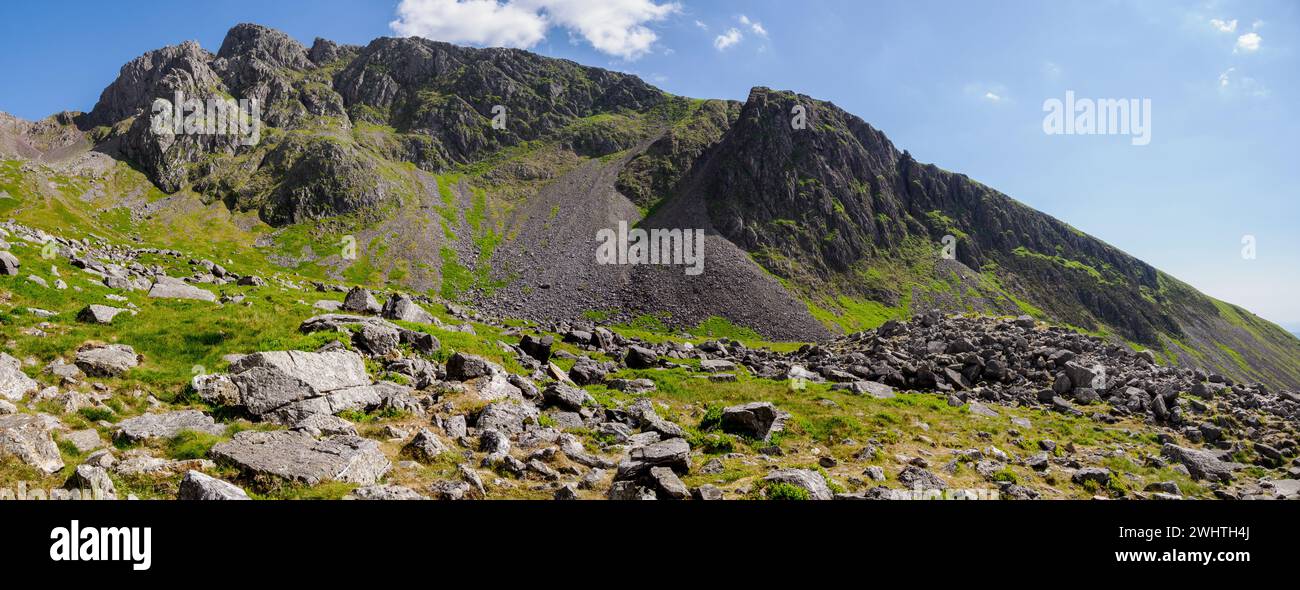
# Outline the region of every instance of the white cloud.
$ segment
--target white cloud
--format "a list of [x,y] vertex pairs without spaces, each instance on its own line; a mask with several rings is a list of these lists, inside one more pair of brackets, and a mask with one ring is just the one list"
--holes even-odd
[[714,46],[719,50],[724,50],[738,43],[743,39],[743,35],[739,29],[732,27],[724,34],[716,37],[714,41]]
[[1252,30],[1257,30],[1261,28],[1265,25],[1265,21],[1261,19],[1256,19],[1252,24]]
[[681,5],[675,2],[658,3],[654,0],[402,0],[397,9],[398,19],[389,24],[393,31],[404,36],[419,36],[442,41],[478,45],[528,48],[542,41],[551,27],[565,28],[584,39],[600,52],[630,60],[634,60],[650,52],[658,36],[646,24],[660,21],[680,11]]
[[709,29],[708,25],[703,22],[699,20],[695,20],[694,25],[701,30],[708,31]]
[[753,21],[743,14],[738,17],[739,22],[743,25],[749,27],[752,32],[758,36],[766,38],[768,33],[764,26],[759,22]]
[[1238,20],[1234,19],[1229,21],[1215,18],[1210,20],[1210,24],[1221,33],[1231,33],[1236,31],[1238,24]]
[[1234,51],[1243,51],[1249,53],[1257,51],[1260,47],[1263,38],[1257,33],[1251,32],[1242,35],[1238,37]]
[[973,82],[963,86],[963,93],[973,100],[977,100],[989,104],[1008,104],[1013,102],[1006,87],[999,83]]

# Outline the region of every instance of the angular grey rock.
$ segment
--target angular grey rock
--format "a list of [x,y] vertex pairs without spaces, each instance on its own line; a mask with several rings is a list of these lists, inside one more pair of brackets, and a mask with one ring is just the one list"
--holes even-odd
[[476,427],[482,430],[491,429],[507,434],[517,434],[523,432],[528,424],[537,424],[540,414],[536,407],[528,403],[505,402],[495,402],[484,408],[477,417]]
[[0,397],[14,401],[20,401],[29,393],[35,392],[39,388],[39,384],[24,373],[21,369],[21,361],[5,353],[0,352]]
[[470,483],[463,481],[459,481],[443,480],[435,482],[429,486],[429,490],[433,498],[439,500],[462,500],[469,496],[473,489]]
[[900,472],[897,478],[899,482],[910,488],[914,488],[918,487],[925,490],[946,490],[949,486],[943,479],[929,471],[914,465],[909,465]]
[[416,460],[426,464],[434,462],[444,453],[448,452],[449,448],[445,445],[437,435],[427,429],[421,429],[410,442],[403,447],[402,452]]
[[192,378],[191,387],[202,401],[218,406],[237,406],[241,404],[240,393],[238,388],[227,374],[199,374]]
[[692,498],[697,500],[712,501],[723,500],[723,491],[712,484],[704,484],[692,490]]
[[180,483],[177,498],[179,500],[201,501],[214,500],[251,500],[244,490],[238,486],[223,480],[215,478],[194,470],[188,470]]
[[836,384],[831,388],[837,390],[846,390],[855,395],[867,395],[879,399],[889,399],[895,397],[894,388],[885,384],[873,381],[852,381],[854,382]]
[[654,482],[657,493],[657,497],[671,499],[686,499],[689,495],[689,490],[686,486],[672,469],[667,467],[654,467],[649,470],[649,479]]
[[403,294],[395,294],[388,299],[381,311],[381,316],[387,319],[405,321],[414,323],[431,324],[437,323],[433,315],[419,306],[412,298]]
[[65,483],[64,488],[82,490],[82,498],[90,497],[108,499],[116,499],[117,493],[115,486],[106,469],[97,466],[84,464],[76,467],[74,472]]
[[238,390],[240,405],[257,418],[284,424],[294,424],[314,414],[332,415],[346,410],[375,408],[382,402],[379,390],[372,385],[363,360],[358,354],[347,350],[331,350],[326,352],[280,351],[256,353],[243,357],[231,364],[231,380]]
[[632,481],[615,481],[611,487],[607,496],[609,500],[618,501],[655,500],[657,499],[655,492],[651,489],[643,486],[636,482]]
[[20,263],[18,258],[8,251],[0,251],[0,275],[16,276],[19,272]]
[[834,496],[823,476],[819,472],[805,469],[782,469],[771,472],[762,481],[789,484],[807,491],[811,500],[832,500]]
[[576,485],[572,483],[569,483],[562,486],[554,493],[553,498],[555,500],[575,500],[579,499]]
[[716,359],[707,359],[700,362],[700,370],[707,372],[714,373],[726,371],[731,371],[735,369],[735,363],[726,360]]
[[149,298],[158,298],[185,299],[212,302],[217,301],[217,296],[211,292],[180,281],[160,281],[153,284],[148,293]]
[[628,460],[619,464],[615,479],[620,480],[640,479],[647,475],[653,467],[667,467],[678,473],[684,474],[689,472],[691,464],[689,443],[681,438],[674,438],[631,449]]
[[679,425],[659,416],[649,399],[642,398],[637,400],[634,404],[627,409],[629,415],[636,419],[636,423],[643,431],[657,433],[666,438],[684,437],[686,433]]
[[448,380],[457,381],[467,381],[477,378],[488,376],[505,375],[506,371],[499,365],[478,356],[457,352],[448,360],[446,372]]
[[106,324],[110,324],[116,315],[127,311],[126,309],[96,304],[91,304],[81,310],[77,316],[78,321],[90,323]]
[[584,390],[559,382],[555,382],[548,385],[542,392],[543,398],[547,405],[559,407],[574,412],[579,411],[585,404],[594,402],[590,395]]
[[1161,455],[1185,466],[1193,478],[1200,480],[1222,481],[1226,482],[1232,480],[1234,471],[1241,468],[1240,464],[1221,460],[1209,451],[1178,446],[1171,443],[1167,443],[1162,446]]
[[1105,385],[1103,377],[1104,370],[1089,368],[1072,361],[1065,364],[1065,372],[1068,376],[1074,388],[1105,389]]
[[723,409],[719,426],[725,432],[751,437],[767,442],[773,434],[782,430],[789,414],[776,408],[774,404],[767,402],[752,402],[744,404],[727,407]]
[[630,368],[635,369],[647,369],[656,366],[658,361],[658,356],[651,350],[638,346],[630,346],[624,360],[625,364]]
[[98,449],[104,446],[104,442],[97,431],[93,429],[84,429],[71,432],[61,438],[71,443],[80,453],[84,453]]
[[51,431],[60,426],[58,419],[46,414],[12,414],[0,416],[0,457],[12,456],[29,465],[47,473],[55,473],[63,468],[64,464],[60,451],[51,437]]
[[371,292],[367,289],[360,287],[353,287],[347,294],[342,305],[342,310],[360,313],[364,313],[379,314],[383,309]]
[[1076,484],[1081,485],[1091,482],[1099,486],[1104,487],[1108,485],[1112,477],[1111,471],[1107,468],[1091,467],[1077,470],[1070,479]]
[[82,346],[77,352],[74,361],[77,366],[89,376],[98,377],[116,377],[137,366],[140,362],[140,358],[131,346],[120,344],[90,344]]
[[226,426],[215,423],[213,418],[197,410],[184,410],[158,414],[146,414],[119,422],[116,436],[128,442],[141,442],[153,439],[169,439],[187,430],[217,435],[225,434]]
[[337,481],[371,485],[376,484],[392,467],[391,462],[385,457],[376,441],[347,435],[329,437],[318,440],[305,433],[290,431],[245,431],[236,434],[232,440],[218,444],[212,448],[211,454],[218,462],[234,466],[247,476],[258,482],[284,480],[311,485],[332,481]]

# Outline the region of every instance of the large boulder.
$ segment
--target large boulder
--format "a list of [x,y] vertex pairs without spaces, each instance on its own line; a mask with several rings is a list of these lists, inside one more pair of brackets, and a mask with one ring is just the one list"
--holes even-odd
[[74,361],[77,367],[90,376],[99,377],[116,377],[137,366],[141,359],[131,346],[120,344],[87,344],[78,349]]
[[808,491],[809,499],[816,500],[831,500],[835,498],[824,478],[819,472],[805,469],[780,469],[772,472],[765,476],[763,481],[769,483],[783,483]]
[[148,293],[148,297],[155,298],[186,299],[213,302],[217,300],[216,295],[210,291],[193,286],[177,279],[171,279],[167,277],[161,277],[151,287]]
[[776,408],[774,404],[767,402],[752,402],[744,404],[727,407],[723,409],[719,425],[724,432],[746,436],[765,441],[769,440],[773,434],[782,430],[789,414]]
[[638,346],[630,346],[624,360],[625,364],[630,368],[635,369],[647,369],[656,366],[658,361],[658,356],[654,351]]
[[26,375],[21,369],[21,364],[19,360],[5,353],[0,353],[0,397],[14,401],[21,401],[26,394],[36,391],[39,387],[38,383]]
[[12,414],[0,416],[0,457],[12,456],[29,465],[47,473],[55,473],[65,466],[60,452],[51,435],[51,431],[60,426],[58,419],[46,414]]
[[524,403],[503,401],[490,404],[483,409],[477,417],[476,426],[479,430],[494,430],[508,434],[517,434],[523,432],[529,424],[538,424],[539,413],[536,407],[528,403]]
[[240,487],[228,482],[207,475],[197,471],[189,470],[180,482],[177,500],[249,500],[247,493]]
[[93,497],[97,499],[116,499],[117,495],[115,485],[105,468],[99,466],[83,464],[76,467],[73,473],[66,481],[64,485],[65,489],[74,490],[82,490],[82,498]]
[[648,476],[653,467],[667,467],[680,474],[684,474],[689,472],[691,465],[689,444],[683,438],[674,438],[635,448],[629,453],[628,459],[619,464],[615,480],[639,480]]
[[377,300],[369,290],[361,287],[353,287],[347,294],[342,305],[343,310],[352,312],[378,314],[382,311],[382,308]]
[[278,480],[311,485],[335,481],[374,485],[391,469],[391,463],[381,451],[377,441],[348,435],[327,437],[319,440],[305,433],[294,431],[245,431],[236,434],[232,440],[214,446],[210,454],[220,463],[232,466],[259,485],[274,485]]
[[81,310],[77,316],[78,321],[89,323],[106,324],[110,324],[116,315],[127,311],[126,309],[96,304],[91,304]]
[[368,409],[378,406],[383,398],[372,384],[362,358],[356,353],[345,350],[333,350],[324,352],[282,351],[261,352],[247,355],[232,363],[230,380],[238,391],[239,405],[256,418],[288,425],[296,423],[312,415],[321,414],[330,415],[350,409]]
[[387,319],[427,324],[435,324],[436,320],[430,313],[422,308],[409,296],[402,294],[395,294],[388,299],[381,311],[381,316]]
[[542,393],[545,404],[576,412],[585,405],[594,401],[586,391],[560,382],[555,382],[548,385]]
[[1193,478],[1201,480],[1228,481],[1232,479],[1234,470],[1242,468],[1241,464],[1224,461],[1211,452],[1203,450],[1178,446],[1171,443],[1167,443],[1162,446],[1162,455],[1185,466]]
[[223,434],[227,428],[223,425],[216,424],[213,418],[197,410],[184,410],[157,414],[146,414],[119,422],[116,437],[128,442],[141,442],[153,439],[169,439],[187,430],[217,435]]
[[499,365],[478,356],[457,352],[448,360],[446,369],[447,379],[454,381],[467,381],[482,377],[497,375],[503,375],[507,372]]
[[0,252],[0,275],[16,276],[19,272],[20,262],[17,257],[10,252],[6,250]]

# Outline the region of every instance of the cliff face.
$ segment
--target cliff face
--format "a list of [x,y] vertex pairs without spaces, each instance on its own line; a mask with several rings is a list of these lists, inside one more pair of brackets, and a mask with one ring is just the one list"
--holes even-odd
[[[525,317],[565,318],[593,310],[631,310],[688,326],[717,315],[772,337],[815,338],[835,330],[852,331],[930,308],[1031,315],[1150,347],[1165,360],[1277,385],[1300,386],[1300,340],[1247,312],[1211,299],[1135,258],[967,177],[917,162],[869,124],[826,101],[756,87],[744,103],[674,98],[634,77],[516,50],[466,48],[420,39],[378,39],[361,48],[319,40],[309,49],[280,32],[255,25],[238,25],[214,55],[192,42],[153,51],[125,65],[92,111],[74,120],[97,150],[129,162],[167,194],[189,191],[279,228],[345,216],[359,222],[387,260],[409,262],[400,276],[389,263],[381,279],[466,296]],[[675,272],[606,272],[593,269],[584,249],[597,228],[554,219],[583,208],[593,222],[705,228],[718,256],[703,280]],[[195,97],[258,99],[266,128],[256,146],[228,136],[156,135],[150,129],[150,106],[179,92]],[[73,116],[36,124],[0,119],[0,148],[17,158],[39,158],[49,138],[68,134]]]

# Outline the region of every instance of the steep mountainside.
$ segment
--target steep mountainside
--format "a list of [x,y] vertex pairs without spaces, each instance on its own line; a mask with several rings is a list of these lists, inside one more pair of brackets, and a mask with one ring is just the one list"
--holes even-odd
[[[29,223],[44,223],[161,244],[199,240],[207,255],[255,256],[305,276],[424,291],[513,317],[557,320],[592,319],[658,329],[724,327],[782,340],[821,340],[933,309],[1036,316],[1152,351],[1163,361],[1284,387],[1300,386],[1300,339],[1244,310],[1210,298],[1139,260],[967,177],[918,162],[865,122],[825,101],[756,87],[744,103],[673,97],[631,76],[515,50],[466,48],[420,39],[378,39],[361,48],[317,40],[310,49],[276,30],[239,24],[214,55],[192,41],[148,53],[126,65],[89,114],[62,114],[34,123],[0,116],[1,189],[18,198],[0,201],[3,209]],[[690,277],[679,267],[600,266],[594,261],[596,231],[622,222],[649,228],[699,228],[707,232],[705,273]],[[259,100],[264,127],[255,146],[228,135],[153,134],[149,107],[177,95]],[[797,106],[807,114],[801,129],[790,124]],[[955,240],[952,259],[940,254],[948,236]]]

